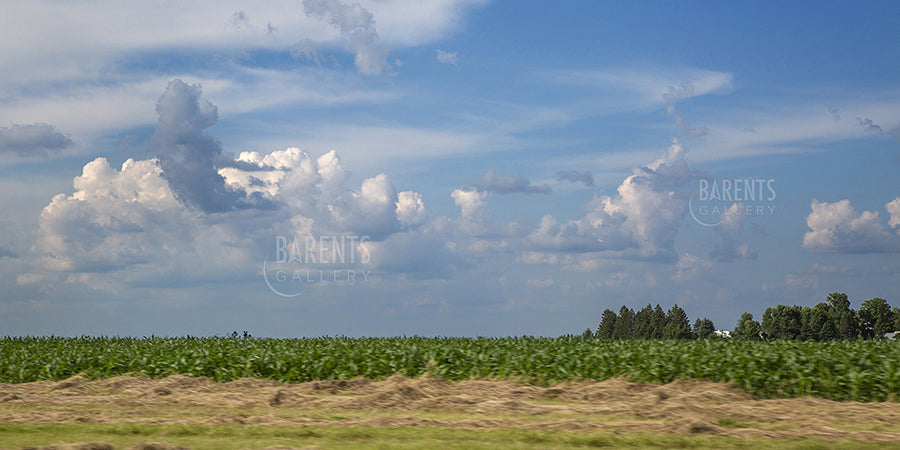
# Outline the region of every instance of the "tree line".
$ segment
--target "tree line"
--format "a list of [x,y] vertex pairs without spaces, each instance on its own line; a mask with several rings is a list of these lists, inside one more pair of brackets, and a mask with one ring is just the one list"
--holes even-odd
[[618,314],[608,308],[602,313],[601,321],[596,332],[592,333],[590,329],[585,331],[584,336],[605,339],[691,339],[699,337],[707,337],[716,331],[714,324],[710,319],[706,318],[696,320],[692,329],[686,312],[676,304],[665,313],[658,303],[655,307],[649,304],[642,309],[636,312],[625,306],[621,307]]
[[[900,330],[900,308],[892,308],[883,298],[873,298],[862,303],[859,311],[853,310],[846,293],[829,293],[825,300],[812,307],[779,305],[767,308],[760,323],[748,311],[742,314],[730,336],[735,339],[751,340],[772,339],[809,340],[814,341],[868,339],[882,339],[886,333]],[[637,312],[623,305],[617,313],[609,309],[603,311],[597,331],[586,329],[582,336],[586,338],[615,339],[693,339],[720,336],[713,322],[707,318],[696,318],[692,327],[685,311],[677,305],[664,312],[659,304],[653,306],[649,304]]]

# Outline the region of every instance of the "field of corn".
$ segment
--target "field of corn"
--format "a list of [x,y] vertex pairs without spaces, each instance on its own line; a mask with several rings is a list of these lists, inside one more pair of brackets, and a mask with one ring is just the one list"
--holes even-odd
[[732,382],[761,398],[811,396],[837,400],[879,401],[900,399],[900,343],[885,341],[863,341],[801,342],[794,341],[654,340],[609,341],[574,337],[552,338],[434,338],[412,337],[376,338],[235,339],[231,338],[112,338],[0,337],[0,382],[11,383],[64,379],[78,374],[92,380],[123,375],[140,375],[158,378],[173,374],[206,377],[221,383],[243,377],[266,378],[290,383],[359,377],[378,379],[399,373],[412,378],[427,374],[451,380],[479,378],[505,378],[540,384],[577,379],[602,380],[620,375],[632,381],[666,383],[682,377],[718,382]]

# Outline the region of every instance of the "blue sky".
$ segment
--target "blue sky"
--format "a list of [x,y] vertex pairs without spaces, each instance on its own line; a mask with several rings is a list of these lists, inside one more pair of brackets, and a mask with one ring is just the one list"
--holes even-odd
[[[96,4],[92,2],[2,1],[0,29],[0,334],[210,335],[245,329],[259,336],[372,335],[558,335],[595,327],[604,308],[681,305],[691,318],[710,317],[719,328],[730,329],[744,310],[757,316],[776,303],[815,305],[833,291],[847,292],[854,305],[878,295],[894,305],[900,262],[900,51],[900,6],[892,2],[641,2],[365,1],[307,0],[259,4],[226,2]],[[733,185],[761,187],[735,191]]]

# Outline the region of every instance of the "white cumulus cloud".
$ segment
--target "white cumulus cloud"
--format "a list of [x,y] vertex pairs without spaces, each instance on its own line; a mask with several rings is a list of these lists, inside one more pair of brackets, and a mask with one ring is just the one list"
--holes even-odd
[[890,215],[889,226],[896,228],[900,227],[900,197],[899,197],[886,204],[886,209]]
[[595,197],[588,205],[589,211],[583,218],[562,224],[550,216],[544,216],[539,227],[528,236],[528,242],[543,250],[567,251],[636,250],[641,258],[674,259],[674,239],[687,211],[687,201],[673,191],[688,184],[694,175],[684,157],[684,148],[675,140],[664,156],[645,166],[636,169],[618,186],[616,195]]
[[379,239],[400,230],[400,223],[397,216],[397,210],[398,196],[392,183],[385,174],[380,174],[374,177],[364,180],[359,192],[346,192],[336,199],[333,204],[329,206],[334,222],[340,230],[353,232],[362,235],[368,235],[375,239]]
[[806,250],[848,253],[891,252],[900,251],[900,196],[885,205],[891,217],[888,224],[895,230],[886,229],[880,222],[878,212],[864,211],[860,213],[855,210],[848,199],[831,203],[812,200],[811,211],[806,220],[809,231],[805,233],[802,244]]
[[[335,150],[314,158],[296,147],[264,153],[242,151],[235,159],[224,155],[219,141],[203,132],[217,120],[217,108],[200,97],[200,88],[174,80],[158,103],[159,123],[150,146],[157,158],[142,160],[129,159],[117,170],[101,157],[85,165],[82,174],[74,179],[72,194],[57,194],[43,210],[33,246],[18,280],[44,280],[34,274],[41,272],[69,274],[66,280],[98,286],[112,285],[123,282],[140,283],[180,282],[253,277],[273,239],[279,235],[357,236],[377,242],[403,230],[421,227],[428,219],[422,195],[409,190],[398,194],[385,173],[363,180],[358,189],[348,189],[346,173]],[[392,256],[401,262],[404,251]],[[381,246],[383,252],[391,252],[390,246]],[[109,280],[97,279],[110,273]]]
[[463,218],[471,218],[476,216],[486,203],[487,193],[479,190],[462,188],[454,190],[451,194],[451,197],[455,203],[461,210],[461,214]]
[[426,221],[428,217],[422,195],[416,192],[410,191],[398,192],[398,200],[396,206],[396,211],[397,217],[403,227],[412,227],[420,225]]
[[191,266],[195,275],[204,270],[244,261],[245,255],[235,243],[240,240],[225,226],[218,224],[205,224],[200,213],[183,205],[162,175],[162,169],[156,160],[127,160],[119,170],[110,166],[105,158],[99,158],[84,166],[83,173],[74,179],[74,194],[59,194],[43,209],[32,252],[39,267],[52,272],[85,273],[118,272],[128,268],[147,267],[148,271],[132,270],[134,281],[163,274],[174,275]]

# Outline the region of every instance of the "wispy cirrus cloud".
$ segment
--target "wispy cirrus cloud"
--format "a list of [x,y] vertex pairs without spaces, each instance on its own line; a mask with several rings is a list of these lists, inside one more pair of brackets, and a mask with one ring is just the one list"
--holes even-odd
[[[144,73],[115,80],[101,86],[90,84],[76,84],[62,89],[50,88],[37,93],[21,95],[0,106],[0,119],[12,122],[49,122],[77,136],[93,135],[111,130],[153,124],[156,117],[145,105],[154,103],[170,80],[169,76]],[[388,102],[402,97],[404,93],[398,89],[358,86],[353,79],[354,75],[340,74],[317,68],[302,69],[289,72],[236,66],[228,76],[216,77],[187,75],[180,77],[189,83],[202,85],[205,97],[215,99],[227,116],[231,116],[300,104],[307,108],[353,104],[374,104]],[[90,116],[80,113],[90,109]]]
[[[177,16],[154,2],[133,2],[100,6],[86,1],[59,3],[41,0],[6,4],[0,24],[0,81],[0,123],[51,123],[80,140],[87,135],[152,123],[155,117],[142,106],[158,96],[159,89],[173,76],[203,85],[205,92],[231,114],[296,106],[303,107],[389,101],[401,95],[397,88],[368,84],[327,55],[336,47],[348,42],[370,72],[383,67],[375,46],[369,46],[369,36],[388,49],[422,45],[453,33],[467,12],[482,5],[483,1],[455,0],[414,4],[400,1],[347,3],[323,1],[310,3],[312,16],[305,15],[302,3],[241,4],[201,1],[179,6]],[[289,57],[298,43],[304,43],[315,56],[313,64],[273,66],[258,63],[256,52]],[[343,14],[352,10],[361,14]],[[89,109],[92,115],[80,114]]]
[[[157,50],[204,49],[212,51],[257,49],[262,48],[287,51],[294,44],[306,39],[323,44],[342,41],[341,31],[330,23],[333,15],[338,25],[344,24],[352,41],[374,29],[362,15],[349,15],[334,2],[311,3],[312,17],[303,14],[303,3],[279,2],[249,4],[233,2],[198,1],[179,5],[177,17],[168,8],[160,8],[157,2],[141,1],[99,6],[90,1],[57,2],[38,0],[26,2],[15,2],[5,5],[3,25],[0,29],[0,50],[6,62],[0,66],[0,78],[14,83],[31,81],[77,79],[95,76],[110,63],[126,55]],[[345,4],[352,9],[356,5],[371,15],[373,25],[377,20],[379,40],[387,46],[409,47],[431,42],[457,30],[462,19],[470,10],[486,3],[482,0],[455,0],[414,3],[397,0],[382,2],[364,0]],[[317,17],[320,10],[328,20],[322,21]]]
[[711,133],[692,147],[692,160],[697,161],[711,161],[777,154],[790,154],[822,151],[822,144],[858,139],[882,139],[885,133],[878,132],[882,127],[874,128],[879,123],[894,123],[900,120],[897,107],[900,98],[896,98],[896,94],[884,93],[882,101],[846,102],[840,109],[841,114],[854,115],[866,119],[860,120],[835,120],[833,114],[836,110],[819,105],[798,105],[801,101],[785,101],[784,107],[772,108],[768,103],[748,105],[740,110],[720,110],[706,123]]
[[687,68],[660,68],[644,69],[619,68],[610,69],[557,70],[539,72],[539,78],[547,82],[572,85],[593,89],[613,91],[630,98],[633,107],[640,108],[711,94],[726,92],[732,88],[733,74],[726,72]]

